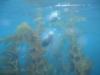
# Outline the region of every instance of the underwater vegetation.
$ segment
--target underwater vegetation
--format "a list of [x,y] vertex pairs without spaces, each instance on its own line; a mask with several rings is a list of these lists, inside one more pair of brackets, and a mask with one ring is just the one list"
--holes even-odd
[[[20,27],[18,27],[16,32],[15,35],[10,36],[2,40],[0,40],[0,44],[4,44],[3,43],[7,46],[4,49],[5,53],[4,51],[3,54],[1,57],[0,61],[1,61],[2,61],[2,63],[0,62],[0,65],[2,65],[4,65],[4,66],[0,68],[0,74],[5,75],[26,75],[24,74],[31,75],[54,75],[58,73],[59,73],[60,69],[58,71],[56,68],[52,68],[54,67],[50,64],[48,62],[43,56],[45,52],[45,51],[44,47],[42,47],[40,39],[38,33],[34,33],[32,29],[29,27],[27,23],[22,23],[22,24],[18,26]],[[25,68],[23,68],[19,65],[21,65],[19,60],[20,56],[19,58],[19,53],[22,49],[23,50],[23,44],[27,44],[25,46],[24,45],[25,49],[27,49],[27,56],[25,58],[26,62],[25,63]],[[62,65],[66,68],[64,64]]]
[[74,73],[77,75],[89,75],[89,73],[91,69],[91,61],[88,60],[81,51],[83,49],[80,48],[78,43],[77,42],[76,34],[74,32],[71,36],[71,40],[72,42],[71,43],[70,56],[69,55],[70,59],[70,63],[73,67]]
[[[0,65],[3,64],[1,65],[5,65],[0,68],[0,74],[5,75],[36,75],[67,75],[69,71],[68,68],[69,70],[72,66],[73,67],[73,71],[75,75],[88,75],[91,68],[91,64],[89,60],[86,59],[81,50],[81,49],[77,43],[77,38],[75,33],[73,33],[70,35],[71,43],[71,48],[68,50],[70,50],[69,57],[70,61],[69,61],[70,63],[70,67],[68,67],[69,64],[65,63],[64,60],[63,55],[59,52],[55,52],[55,53],[54,57],[55,56],[57,61],[59,61],[59,67],[55,67],[46,60],[43,56],[46,51],[45,46],[43,46],[47,40],[42,43],[40,39],[40,37],[38,31],[34,32],[31,28],[27,23],[21,23],[23,24],[19,25],[16,31],[15,35],[10,36],[4,39],[0,40],[0,44],[5,44],[4,48],[2,48],[4,51],[2,56],[0,56]],[[24,46],[25,48],[26,50],[27,48],[27,55],[25,57],[26,62],[25,63],[25,68],[23,68],[19,65],[21,65],[19,61],[19,55],[18,55],[21,50],[23,50],[23,44],[23,43],[27,45]],[[66,37],[65,36],[62,40],[62,42],[64,42]]]
[[[43,54],[44,50],[42,46],[41,48],[41,43],[37,34],[32,32],[31,28],[26,24],[25,23],[21,25],[20,25],[17,30],[16,34],[7,38],[3,40],[1,40],[1,43],[6,43],[7,46],[8,44],[7,48],[6,48],[3,56],[4,56],[6,57],[2,59],[4,60],[3,62],[6,67],[1,68],[0,70],[0,74],[5,75],[23,75],[20,73],[25,72],[27,72],[28,75],[47,75],[48,67],[49,65],[45,59],[43,59]],[[26,49],[28,50],[27,55],[25,58],[27,62],[26,63],[26,67],[24,69],[20,67],[20,62],[18,60],[18,53],[19,53],[21,49],[17,48],[20,47],[20,44],[23,43],[23,42],[27,44],[28,48]],[[2,61],[1,58],[0,61]],[[8,45],[9,44],[11,45]]]

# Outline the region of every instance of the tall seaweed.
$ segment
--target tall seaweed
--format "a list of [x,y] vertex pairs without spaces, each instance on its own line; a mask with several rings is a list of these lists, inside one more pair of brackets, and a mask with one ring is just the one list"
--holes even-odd
[[[41,44],[41,42],[39,38],[39,34],[38,36],[36,32],[35,34],[30,27],[25,23],[22,23],[17,29],[17,31],[15,35],[13,36],[11,36],[1,41],[3,42],[7,42],[4,44],[8,43],[12,43],[5,49],[6,52],[4,53],[8,56],[5,57],[5,61],[3,61],[7,64],[5,64],[7,69],[6,69],[3,71],[1,70],[3,75],[20,75],[20,74],[22,75],[23,72],[27,73],[29,75],[47,75],[49,66],[48,62],[43,58],[44,50]],[[19,47],[22,42],[26,43],[28,45],[27,52],[28,50],[27,55],[25,59],[27,61],[26,64],[27,67],[25,69],[21,69],[20,64],[19,60],[18,62],[18,56],[19,58],[18,53],[22,50],[20,49],[19,48]]]

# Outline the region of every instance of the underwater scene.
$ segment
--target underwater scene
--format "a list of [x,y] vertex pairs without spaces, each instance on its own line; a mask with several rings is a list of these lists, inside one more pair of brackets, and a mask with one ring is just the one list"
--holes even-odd
[[100,75],[100,23],[100,0],[0,0],[0,75]]

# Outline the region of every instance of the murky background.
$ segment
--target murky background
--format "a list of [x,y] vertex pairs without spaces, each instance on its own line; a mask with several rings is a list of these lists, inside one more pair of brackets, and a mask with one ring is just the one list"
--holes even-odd
[[99,33],[100,27],[99,23],[100,21],[100,1],[98,0],[52,0],[54,1],[48,0],[0,0],[0,75],[68,75],[100,75],[100,50],[99,52],[100,46],[100,31]]

